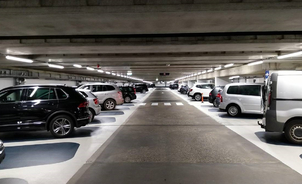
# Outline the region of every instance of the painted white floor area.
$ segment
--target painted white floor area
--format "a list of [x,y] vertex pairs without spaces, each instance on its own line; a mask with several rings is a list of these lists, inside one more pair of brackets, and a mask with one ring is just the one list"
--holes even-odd
[[[15,146],[32,145],[44,144],[51,143],[57,143],[68,142],[77,143],[80,145],[75,155],[72,159],[59,163],[44,165],[36,166],[24,167],[9,169],[4,169],[0,170],[0,178],[16,178],[26,180],[30,184],[65,184],[107,140],[135,111],[140,105],[140,104],[155,90],[151,88],[146,94],[137,93],[137,99],[128,104],[117,106],[116,110],[112,111],[102,111],[101,114],[95,117],[95,121],[98,121],[99,123],[90,124],[79,129],[97,128],[90,136],[82,137],[74,137],[63,139],[57,139],[53,138],[45,140],[25,141],[14,142],[4,143],[7,148]],[[43,132],[46,134],[51,134],[48,132]],[[45,155],[45,159],[47,159],[47,155]]]
[[189,103],[189,104],[194,106],[198,109],[211,117],[228,128],[241,136],[263,150],[288,166],[302,175],[302,146],[297,145],[293,145],[287,142],[284,137],[282,133],[266,133],[265,130],[260,127],[256,122],[262,117],[255,115],[243,115],[240,117],[233,118],[228,116],[226,112],[220,111],[216,108],[210,103],[206,101],[203,103],[192,100],[192,98],[182,94],[178,93],[177,90],[171,90],[174,94],[180,97]]

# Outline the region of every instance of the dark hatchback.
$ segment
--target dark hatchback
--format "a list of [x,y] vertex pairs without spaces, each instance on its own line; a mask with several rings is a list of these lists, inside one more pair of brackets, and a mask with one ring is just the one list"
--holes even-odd
[[210,103],[214,103],[214,101],[215,101],[218,94],[219,93],[224,89],[224,86],[215,86],[211,92],[209,94],[209,101]]
[[149,91],[147,85],[145,84],[135,84],[134,87],[136,90],[136,92],[147,93],[145,92]]
[[136,91],[134,87],[129,86],[127,87],[119,87],[122,92],[124,100],[125,103],[129,103],[133,100],[136,99]]
[[79,127],[84,126],[89,123],[91,116],[88,109],[88,103],[85,98],[72,87],[57,85],[25,85],[23,86],[18,86],[6,88],[0,91],[0,131],[14,131],[37,130],[49,130],[54,137],[66,137],[72,134],[75,127]]

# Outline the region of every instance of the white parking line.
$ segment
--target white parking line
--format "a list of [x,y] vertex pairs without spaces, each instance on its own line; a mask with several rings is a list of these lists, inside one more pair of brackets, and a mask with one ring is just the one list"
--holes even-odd
[[165,106],[171,106],[171,103],[164,103]]
[[158,106],[158,103],[152,103],[151,106]]
[[176,105],[178,106],[182,106],[184,104],[180,102],[177,102]]
[[140,103],[139,106],[145,106],[147,104],[145,103]]

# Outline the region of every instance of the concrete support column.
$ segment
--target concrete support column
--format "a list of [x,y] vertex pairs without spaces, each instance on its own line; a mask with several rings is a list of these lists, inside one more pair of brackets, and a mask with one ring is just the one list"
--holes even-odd
[[215,77],[215,86],[225,86],[227,84],[231,83],[231,82],[228,77]]

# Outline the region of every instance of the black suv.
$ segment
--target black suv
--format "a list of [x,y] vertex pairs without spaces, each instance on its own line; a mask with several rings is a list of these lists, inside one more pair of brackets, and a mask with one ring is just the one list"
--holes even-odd
[[73,88],[59,85],[25,85],[23,86],[18,86],[6,88],[0,91],[0,131],[40,130],[49,130],[54,137],[66,137],[72,134],[74,130],[74,127],[78,127],[85,126],[90,120],[91,116],[88,109],[88,103],[84,97]]
[[211,103],[216,107],[220,104],[217,104],[217,99],[216,99],[218,94],[224,89],[224,86],[215,86],[211,92],[209,94],[209,103]]
[[134,87],[129,86],[127,87],[119,87],[122,92],[125,104],[126,103],[130,103],[132,99],[133,100],[136,99],[136,91]]
[[148,88],[146,84],[135,84],[135,86],[134,86],[136,90],[136,92],[146,93],[148,90]]

